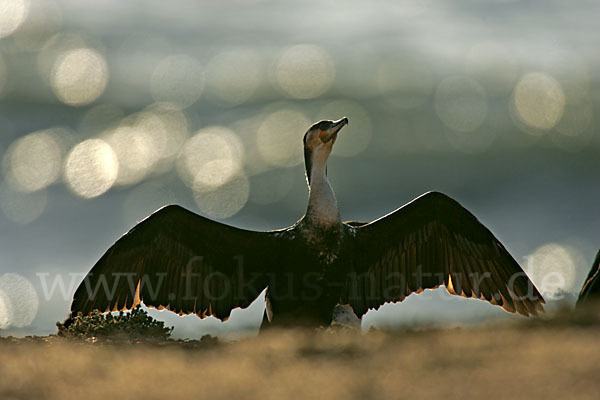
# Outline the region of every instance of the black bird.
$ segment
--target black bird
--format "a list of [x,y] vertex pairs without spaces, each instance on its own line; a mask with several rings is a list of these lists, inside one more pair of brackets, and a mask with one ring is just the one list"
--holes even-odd
[[600,250],[599,250],[593,263],[590,271],[587,277],[583,287],[579,295],[577,302],[577,307],[585,305],[587,301],[598,300],[600,299]]
[[306,214],[292,226],[281,230],[258,232],[236,228],[205,218],[176,205],[169,205],[153,213],[123,236],[102,256],[77,289],[71,308],[71,317],[79,312],[128,310],[142,302],[147,306],[170,310],[181,315],[195,313],[201,318],[211,315],[225,321],[234,307],[247,307],[266,287],[266,315],[272,325],[326,325],[330,323],[334,307],[338,304],[351,306],[358,317],[388,302],[397,302],[414,293],[444,285],[451,294],[485,300],[506,310],[528,316],[543,311],[544,300],[519,265],[488,229],[456,201],[439,192],[429,192],[387,215],[370,223],[342,222],[334,193],[327,179],[326,164],[339,132],[348,122],[347,117],[336,121],[320,121],[309,128],[303,139],[309,196]]

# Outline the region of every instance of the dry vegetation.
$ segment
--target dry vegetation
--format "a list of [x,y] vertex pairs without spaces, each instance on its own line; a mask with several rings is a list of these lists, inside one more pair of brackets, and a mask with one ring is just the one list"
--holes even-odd
[[61,399],[80,398],[105,400],[113,398],[166,399],[210,398],[215,399],[260,398],[271,399],[337,398],[352,399],[404,398],[421,399],[464,397],[478,399],[600,398],[600,326],[586,318],[568,316],[551,321],[467,329],[406,331],[393,333],[371,332],[363,335],[344,329],[271,331],[257,337],[232,343],[156,341],[96,342],[56,337],[18,339],[0,338],[0,399]]

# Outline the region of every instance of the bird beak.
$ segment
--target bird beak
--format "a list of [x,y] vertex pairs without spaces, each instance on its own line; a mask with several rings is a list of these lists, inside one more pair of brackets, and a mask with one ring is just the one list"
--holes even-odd
[[348,118],[345,117],[341,119],[336,121],[333,121],[331,127],[326,131],[321,132],[320,137],[323,142],[326,143],[335,138],[337,134],[344,126],[348,124]]

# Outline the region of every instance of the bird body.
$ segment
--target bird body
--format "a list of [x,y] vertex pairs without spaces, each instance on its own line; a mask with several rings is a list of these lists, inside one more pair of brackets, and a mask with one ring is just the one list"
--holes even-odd
[[429,192],[391,213],[370,223],[342,222],[333,190],[327,178],[327,161],[340,130],[349,121],[345,118],[337,121],[321,121],[311,126],[304,137],[305,164],[309,193],[306,215],[289,228],[265,232],[248,231],[210,220],[175,205],[162,208],[137,225],[114,244],[95,265],[75,292],[70,314],[129,309],[142,302],[151,307],[165,308],[180,314],[194,313],[202,318],[211,315],[225,321],[234,307],[246,307],[266,288],[266,314],[271,325],[328,325],[336,304],[349,305],[359,317],[387,302],[399,302],[411,294],[443,285],[452,294],[485,300],[506,310],[528,316],[542,311],[543,298],[517,263],[490,231],[456,201],[441,193]]

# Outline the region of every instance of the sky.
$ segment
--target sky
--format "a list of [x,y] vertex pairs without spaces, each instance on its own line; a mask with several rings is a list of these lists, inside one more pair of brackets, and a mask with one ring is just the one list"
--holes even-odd
[[[112,243],[140,220],[163,205],[175,203],[224,223],[259,231],[292,225],[305,212],[307,193],[301,149],[302,135],[313,121],[349,116],[350,124],[336,143],[327,170],[345,220],[372,220],[390,212],[428,190],[439,190],[457,199],[493,231],[547,297],[579,291],[600,243],[598,110],[600,106],[598,2],[528,1],[291,1],[178,2],[176,6],[158,1],[140,1],[4,0],[0,7],[0,336],[55,333],[55,322],[67,317],[71,297],[80,280]],[[467,323],[509,318],[508,314],[482,302],[455,298],[434,290],[366,314],[362,327],[406,324]],[[227,335],[259,326],[263,305],[260,298],[249,310],[237,310],[227,323],[155,312],[154,316],[176,325],[175,335],[197,338],[206,332]]]

